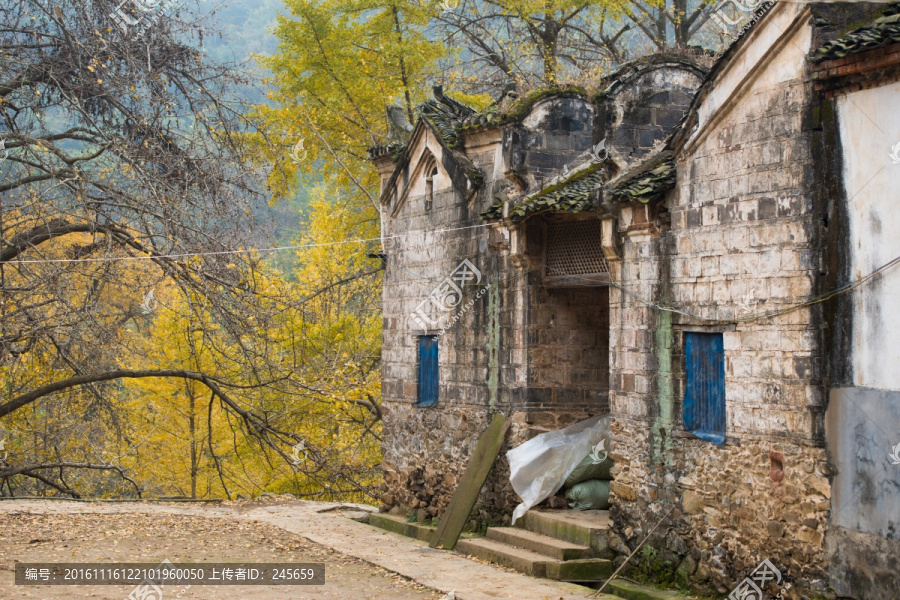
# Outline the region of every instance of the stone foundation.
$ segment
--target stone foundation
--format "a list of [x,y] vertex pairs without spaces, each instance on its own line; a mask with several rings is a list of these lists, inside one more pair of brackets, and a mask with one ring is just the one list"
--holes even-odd
[[615,467],[612,491],[614,533],[619,538],[611,540],[611,546],[621,552],[634,548],[671,506],[676,508],[650,544],[656,550],[659,568],[671,570],[673,581],[714,588],[721,593],[728,593],[735,584],[751,573],[763,559],[770,559],[794,587],[825,591],[827,564],[824,539],[830,508],[830,488],[825,450],[814,446],[770,440],[744,438],[721,447],[696,439],[674,437],[665,455],[651,458],[647,441],[647,424],[621,419],[612,424]]
[[[419,408],[409,404],[391,403],[384,406],[385,427],[391,427],[392,434],[383,444],[384,485],[382,499],[385,509],[404,515],[417,514],[417,520],[422,521],[438,518],[446,509],[467,466],[470,456],[492,416],[487,410],[478,410],[472,407],[442,407],[435,409]],[[592,416],[587,414],[559,414],[540,412],[529,415],[524,412],[516,412],[511,417],[512,423],[505,442],[470,517],[469,527],[476,530],[483,522],[492,525],[508,524],[513,509],[520,501],[509,483],[509,466],[505,456],[508,450],[543,432],[561,428]]]

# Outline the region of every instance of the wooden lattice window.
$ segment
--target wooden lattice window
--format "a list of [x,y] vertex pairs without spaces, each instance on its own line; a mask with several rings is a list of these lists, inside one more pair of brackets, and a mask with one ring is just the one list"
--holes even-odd
[[560,286],[574,286],[609,281],[609,267],[601,246],[601,221],[597,219],[590,220],[554,222],[548,223],[545,268],[545,283]]

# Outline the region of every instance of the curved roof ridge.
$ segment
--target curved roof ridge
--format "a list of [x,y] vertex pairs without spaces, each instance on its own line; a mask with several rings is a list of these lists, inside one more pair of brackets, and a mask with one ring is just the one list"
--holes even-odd
[[696,56],[706,54],[701,52],[689,53],[666,51],[643,56],[623,64],[619,68],[602,78],[596,98],[615,91],[614,86],[629,82],[643,74],[652,70],[668,66],[679,65],[687,66],[704,78],[712,67],[696,59]]

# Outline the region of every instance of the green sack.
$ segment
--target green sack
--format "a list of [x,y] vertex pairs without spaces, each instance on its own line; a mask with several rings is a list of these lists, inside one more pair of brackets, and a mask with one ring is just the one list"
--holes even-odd
[[565,488],[570,488],[582,482],[590,480],[609,480],[613,479],[610,472],[614,462],[608,457],[599,464],[594,464],[590,454],[583,459],[567,478],[564,483]]
[[610,482],[602,480],[590,480],[577,484],[566,492],[566,498],[569,502],[569,506],[576,510],[589,510],[593,509],[604,510],[609,508]]

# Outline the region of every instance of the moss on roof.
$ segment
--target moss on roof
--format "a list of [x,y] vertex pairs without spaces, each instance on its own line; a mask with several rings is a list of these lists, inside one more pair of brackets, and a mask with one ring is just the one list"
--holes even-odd
[[488,109],[482,112],[476,113],[464,119],[460,124],[460,129],[473,129],[488,126],[495,126],[503,124],[504,120],[504,115],[498,111],[493,109]]
[[634,201],[646,203],[659,198],[668,190],[675,186],[676,178],[676,164],[674,158],[670,156],[663,156],[649,166],[641,169],[639,173],[615,185],[607,190],[607,196],[616,201]]
[[[455,148],[460,144],[459,134],[465,130],[499,126],[523,119],[538,102],[551,97],[560,98],[581,98],[587,101],[596,101],[624,81],[658,65],[677,62],[689,65],[702,73],[706,68],[690,53],[666,52],[643,57],[622,65],[603,80],[603,91],[592,93],[580,86],[555,86],[533,90],[515,100],[503,111],[496,103],[483,110],[478,111],[442,92],[441,88],[436,88],[434,100],[426,101],[417,108],[418,114],[427,121],[440,136],[448,147]],[[392,143],[373,147],[368,151],[371,160],[391,153],[396,158],[403,149]]]
[[466,118],[459,123],[459,129],[473,129],[490,126],[498,126],[521,119],[527,115],[535,104],[548,97],[565,98],[581,98],[588,100],[588,93],[581,87],[568,86],[570,87],[552,87],[533,90],[524,96],[513,101],[505,111],[499,109],[496,104],[480,112],[474,114]]
[[[591,194],[606,178],[606,172],[602,163],[593,163],[588,166],[574,172],[559,182],[525,198],[510,209],[509,216],[514,219],[521,219],[545,211],[563,211],[575,213],[592,208]],[[502,217],[503,200],[496,202],[479,216],[484,220],[496,219]]]
[[[444,94],[440,87],[434,89],[435,99],[426,101],[417,107],[417,112],[442,139],[445,145],[450,148],[454,148],[459,144],[458,132],[462,121],[476,113],[474,109]],[[406,142],[392,141],[369,148],[368,153],[369,161],[388,155],[396,162],[400,160],[406,148]]]
[[894,4],[883,11],[879,17],[867,25],[856,29],[838,38],[822,44],[815,52],[810,60],[814,63],[837,59],[882,47],[894,43],[900,43],[900,4]]
[[525,116],[535,104],[544,99],[549,97],[572,98],[576,97],[588,99],[588,93],[584,88],[576,86],[555,86],[551,87],[533,90],[522,97],[515,100],[503,114],[504,121],[516,120]]
[[[603,163],[594,163],[578,170],[565,179],[539,192],[525,198],[509,210],[509,217],[518,220],[546,211],[562,211],[576,213],[586,210],[598,210],[599,206],[591,193],[603,185],[608,175]],[[635,169],[636,174],[606,188],[605,195],[614,201],[625,202],[633,201],[645,203],[661,198],[666,191],[674,187],[676,180],[676,160],[669,154],[657,157]],[[503,200],[497,200],[492,206],[480,214],[482,221],[502,218]]]

